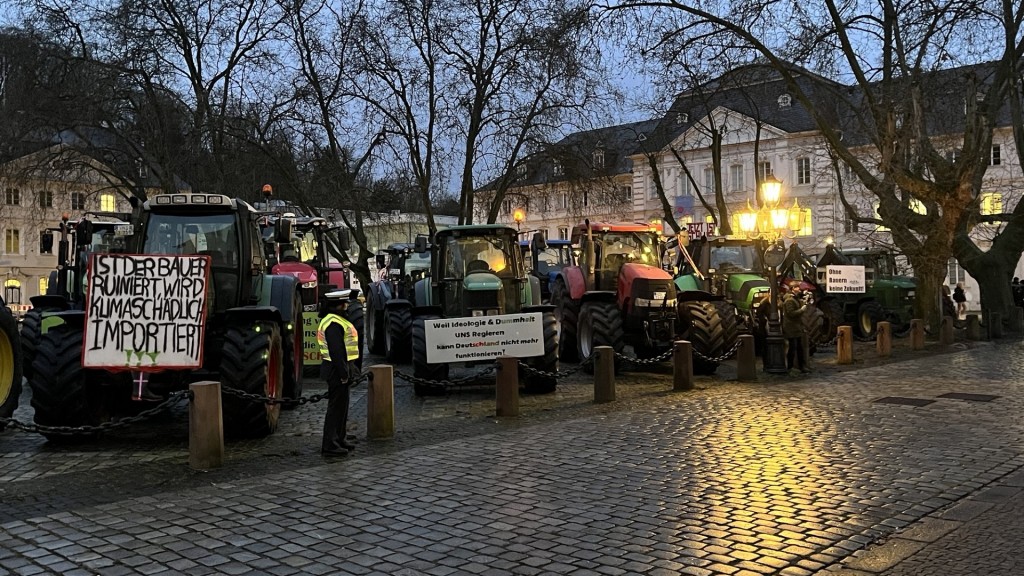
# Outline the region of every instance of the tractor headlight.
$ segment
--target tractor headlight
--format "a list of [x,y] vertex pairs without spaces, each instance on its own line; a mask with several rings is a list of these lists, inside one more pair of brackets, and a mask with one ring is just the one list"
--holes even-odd
[[636,307],[675,307],[676,303],[676,299],[655,299],[637,298],[633,301]]
[[911,298],[915,297],[915,290],[908,290],[907,292],[907,296]]
[[301,284],[301,288],[304,289],[312,289],[317,288],[318,284],[318,282],[314,280],[315,281],[306,282]]
[[485,315],[485,311],[483,310],[472,310],[472,316],[475,317],[483,316]]

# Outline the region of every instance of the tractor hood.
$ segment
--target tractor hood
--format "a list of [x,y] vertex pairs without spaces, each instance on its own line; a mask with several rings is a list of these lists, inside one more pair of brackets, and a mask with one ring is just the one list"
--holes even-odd
[[672,277],[670,273],[658,267],[643,264],[633,263],[628,263],[623,265],[620,271],[618,280],[620,293],[627,289],[632,285],[633,281],[638,278],[651,279],[664,279],[671,283]]
[[754,274],[738,273],[740,274],[733,274],[728,277],[728,287],[731,292],[745,292],[760,288],[769,289],[769,282],[760,275]]
[[281,262],[272,267],[271,273],[275,275],[286,275],[295,277],[298,281],[300,285],[317,281],[317,272],[315,268],[307,264],[299,262]]
[[474,273],[463,279],[463,286],[466,291],[483,291],[488,290],[492,291],[499,290],[502,286],[502,282],[496,275],[488,273]]

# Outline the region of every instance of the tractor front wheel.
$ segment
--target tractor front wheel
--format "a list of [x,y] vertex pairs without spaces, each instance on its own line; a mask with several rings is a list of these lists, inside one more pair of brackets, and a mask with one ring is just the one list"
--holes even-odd
[[[542,318],[544,352],[542,356],[532,358],[527,361],[528,365],[537,370],[552,373],[557,372],[559,359],[558,322],[553,312],[544,312]],[[555,391],[557,386],[557,378],[553,375],[549,376],[527,372],[525,388],[526,393],[536,394],[551,393]]]
[[388,361],[395,363],[405,363],[409,361],[412,350],[411,338],[412,324],[411,310],[407,307],[392,307],[386,311],[386,341],[385,350]]
[[[0,300],[0,418],[10,418],[17,406],[22,389],[23,363],[22,357],[24,353],[18,343],[19,338],[17,320]],[[6,427],[0,421],[0,432]]]
[[384,354],[386,349],[385,344],[386,338],[385,333],[386,325],[385,321],[386,315],[384,309],[377,309],[376,304],[370,300],[366,318],[366,329],[369,352],[373,354]]
[[412,320],[412,354],[414,377],[431,381],[434,383],[414,383],[414,393],[418,396],[436,395],[444,391],[444,381],[448,380],[449,365],[444,363],[430,365],[427,361],[427,347],[425,335],[425,321],[440,318],[435,315],[424,315]]
[[857,330],[860,337],[865,338],[874,338],[877,331],[877,324],[885,319],[885,311],[881,304],[874,300],[868,300],[861,303],[858,307],[858,315]]
[[[29,382],[32,393],[31,403],[35,411],[34,422],[42,426],[95,426],[101,422],[102,404],[96,390],[89,389],[88,372],[82,368],[81,360],[83,340],[83,331],[63,325],[52,328],[38,340],[33,374]],[[50,441],[69,441],[83,436],[68,436],[43,433]]]
[[[220,376],[222,387],[270,398],[280,398],[283,390],[283,370],[281,333],[275,324],[258,324],[254,326],[232,326],[227,331],[224,342]],[[233,437],[263,437],[275,432],[280,412],[280,404],[271,404],[261,401],[247,399],[223,392],[222,409],[225,435]]]
[[[594,363],[596,358],[592,359],[598,346],[611,346],[615,353],[621,353],[624,347],[624,327],[621,314],[614,302],[602,301],[584,302],[580,310],[578,328],[578,354],[584,370],[587,374],[593,374],[595,369]],[[618,370],[620,363],[617,357],[615,361],[616,371]]]
[[36,351],[41,334],[41,323],[44,312],[59,310],[58,308],[50,307],[34,307],[28,310],[22,318],[20,336],[23,355],[23,368],[25,377],[30,378],[32,374],[32,365],[36,355]]
[[728,331],[722,320],[714,303],[706,301],[689,301],[682,304],[680,308],[681,319],[686,329],[681,331],[692,344],[693,356],[693,370],[695,374],[706,375],[714,374],[720,363],[720,357],[726,353],[729,349],[727,341]]
[[562,360],[571,361],[578,360],[577,327],[580,311],[580,303],[572,299],[565,282],[562,278],[557,278],[554,283],[551,293],[550,303],[555,306],[555,316],[559,326],[559,338],[558,342]]

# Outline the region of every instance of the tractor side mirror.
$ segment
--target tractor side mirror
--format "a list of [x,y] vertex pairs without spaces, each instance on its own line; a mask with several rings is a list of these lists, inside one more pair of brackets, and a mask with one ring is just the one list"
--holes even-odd
[[339,228],[337,231],[337,238],[336,238],[338,247],[340,250],[347,253],[350,249],[350,241],[349,230],[346,228]]
[[533,245],[537,251],[541,251],[546,250],[547,246],[546,240],[542,232],[536,232],[533,236]]
[[427,253],[428,249],[428,244],[426,236],[416,236],[414,243],[414,251],[419,254]]
[[383,254],[376,254],[376,264],[378,269],[382,269],[386,267],[387,263],[386,262],[386,256]]
[[287,243],[291,242],[293,220],[286,218],[279,218],[275,221],[274,228],[274,234],[275,242],[280,243]]
[[41,252],[46,254],[52,253],[53,249],[54,239],[52,231],[44,231],[41,237]]
[[80,247],[90,245],[92,241],[93,227],[91,222],[87,220],[82,220],[77,224],[75,229],[76,235],[76,244]]

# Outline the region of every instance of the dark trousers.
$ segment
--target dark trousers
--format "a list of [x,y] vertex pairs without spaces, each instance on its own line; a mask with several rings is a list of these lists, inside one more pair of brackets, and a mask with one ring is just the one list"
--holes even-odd
[[321,367],[321,376],[328,384],[328,402],[323,431],[322,451],[337,451],[345,449],[343,445],[346,439],[347,421],[350,403],[349,380],[347,372],[337,365],[329,361],[323,361]]
[[[802,370],[807,369],[807,360],[803,344],[803,337],[791,337],[786,339],[788,343],[787,360],[787,368],[790,369],[796,368]],[[798,364],[794,366],[795,359]]]

